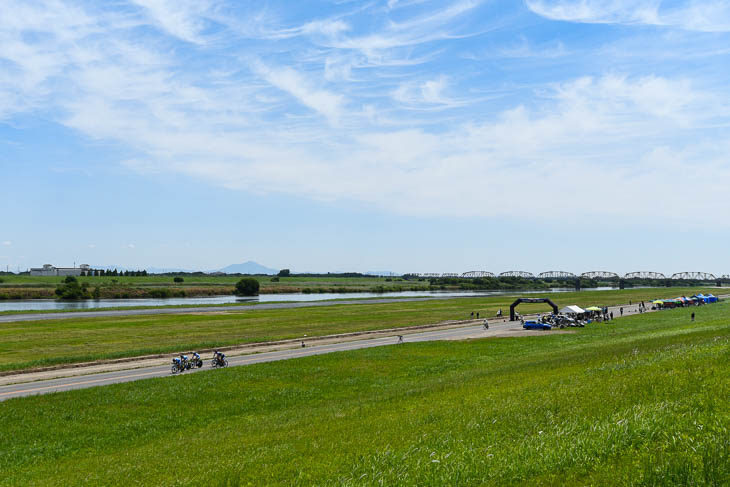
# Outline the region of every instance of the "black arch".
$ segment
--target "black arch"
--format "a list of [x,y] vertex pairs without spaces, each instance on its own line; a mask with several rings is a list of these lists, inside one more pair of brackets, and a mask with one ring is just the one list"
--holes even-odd
[[510,307],[510,321],[516,321],[515,310],[516,306],[522,303],[546,303],[550,305],[553,309],[554,314],[559,314],[558,308],[556,304],[547,298],[518,298]]

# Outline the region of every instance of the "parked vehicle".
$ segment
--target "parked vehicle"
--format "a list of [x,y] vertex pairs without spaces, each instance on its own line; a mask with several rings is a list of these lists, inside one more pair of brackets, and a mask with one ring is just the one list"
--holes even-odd
[[524,330],[525,329],[532,330],[551,330],[552,328],[553,327],[549,324],[536,321],[525,321],[523,325]]

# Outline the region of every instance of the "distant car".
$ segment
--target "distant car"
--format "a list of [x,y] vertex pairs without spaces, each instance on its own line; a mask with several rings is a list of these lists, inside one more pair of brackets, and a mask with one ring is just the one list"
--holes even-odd
[[533,330],[551,330],[551,325],[546,323],[543,323],[535,321],[526,321],[523,326],[524,329]]

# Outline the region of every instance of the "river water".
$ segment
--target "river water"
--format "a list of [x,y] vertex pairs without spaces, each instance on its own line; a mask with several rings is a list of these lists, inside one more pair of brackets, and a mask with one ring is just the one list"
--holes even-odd
[[[542,293],[547,291],[409,291],[385,293],[315,293],[265,294],[254,297],[222,296],[155,299],[109,299],[70,301],[46,300],[0,300],[0,311],[27,311],[92,309],[143,306],[215,305],[237,303],[296,302],[319,301],[337,299],[356,299],[389,297],[394,298],[423,297],[456,297],[487,296]],[[549,292],[573,292],[573,288],[553,288]],[[611,287],[600,287],[589,290],[604,290],[617,289]]]

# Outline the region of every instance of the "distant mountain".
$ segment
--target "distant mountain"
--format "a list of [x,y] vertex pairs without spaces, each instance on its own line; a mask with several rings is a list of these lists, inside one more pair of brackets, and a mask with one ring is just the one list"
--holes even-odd
[[243,274],[265,274],[269,275],[276,274],[280,271],[277,269],[269,268],[252,261],[248,261],[241,264],[232,264],[217,271],[229,274],[234,274],[238,273]]

